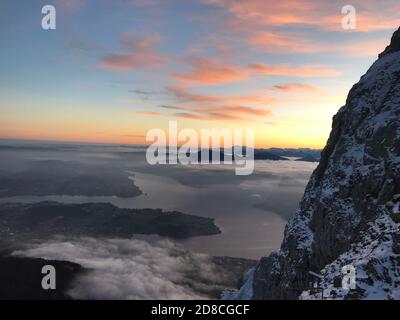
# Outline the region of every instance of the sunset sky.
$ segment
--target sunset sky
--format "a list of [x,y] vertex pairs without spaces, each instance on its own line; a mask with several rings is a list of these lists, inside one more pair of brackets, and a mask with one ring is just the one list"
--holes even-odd
[[[341,1],[295,0],[79,0],[51,1],[1,0],[0,5],[0,138],[27,139],[143,144],[148,130],[154,128],[166,128],[169,120],[178,120],[179,128],[255,128],[256,147],[323,147],[330,131],[332,117],[344,103],[349,89],[365,72],[389,42],[391,34],[399,27],[400,0],[387,0],[383,6],[376,0]],[[47,4],[53,4],[57,11],[57,29],[45,31],[41,27],[41,7]],[[344,30],[341,25],[342,6],[352,4],[357,9],[357,25],[355,30]]]

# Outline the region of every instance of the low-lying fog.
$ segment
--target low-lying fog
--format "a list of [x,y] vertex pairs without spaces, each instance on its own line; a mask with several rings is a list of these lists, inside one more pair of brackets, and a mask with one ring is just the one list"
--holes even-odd
[[[31,177],[39,174],[46,176],[46,180],[61,179],[63,167],[70,170],[71,164],[83,170],[90,177],[97,175],[107,180],[112,187],[115,182],[109,176],[115,171],[115,176],[124,175],[131,178],[143,194],[136,197],[97,196],[59,195],[42,196],[37,193],[33,196],[28,195],[1,197],[0,202],[36,202],[46,200],[53,200],[67,203],[108,202],[120,207],[131,208],[160,208],[164,210],[176,210],[185,213],[214,218],[222,233],[218,235],[192,238],[181,243],[192,251],[216,255],[251,258],[257,259],[278,248],[282,238],[285,224],[297,206],[309,177],[316,164],[302,161],[274,161],[266,160],[256,161],[254,174],[247,176],[236,176],[233,165],[151,166],[146,163],[144,147],[90,145],[54,144],[3,144],[0,153],[0,181],[7,181],[4,177],[17,176],[24,185],[31,183],[33,188],[38,188]],[[61,161],[55,174],[48,178],[45,173],[49,164],[48,159]],[[6,189],[7,185],[1,184],[0,193]],[[27,194],[24,189],[21,194]]]

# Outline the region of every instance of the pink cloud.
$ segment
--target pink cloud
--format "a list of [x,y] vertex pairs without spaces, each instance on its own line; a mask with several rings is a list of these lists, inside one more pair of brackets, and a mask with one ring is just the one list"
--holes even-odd
[[271,90],[276,91],[287,92],[294,91],[313,92],[320,90],[316,86],[307,84],[297,83],[285,83],[287,84],[275,85],[271,88]]
[[[234,37],[245,45],[270,53],[301,53],[305,54],[314,53],[337,54],[355,57],[376,57],[385,47],[386,38],[378,39],[378,35],[374,35],[375,39],[360,39],[355,36],[351,38],[344,34],[365,32],[397,29],[400,22],[397,14],[400,10],[400,2],[396,0],[385,0],[385,6],[381,5],[379,1],[367,0],[354,0],[351,4],[356,8],[356,27],[355,31],[343,30],[342,25],[342,20],[344,16],[341,12],[345,3],[340,3],[336,1],[316,0],[283,0],[279,1],[265,0],[202,0],[203,2],[217,7],[226,13],[222,18],[219,14],[218,21],[214,21],[215,25],[224,27],[219,31],[228,35],[227,39]],[[331,42],[328,38],[333,31],[343,33],[343,38],[337,37]],[[316,38],[310,35],[312,31],[320,36],[326,33],[326,38]]]
[[166,89],[171,93],[180,101],[186,102],[207,103],[218,103],[241,104],[250,104],[257,103],[270,104],[275,102],[275,98],[268,96],[265,94],[258,95],[236,96],[226,96],[206,95],[194,93],[189,91],[186,87],[180,86],[170,86]]
[[225,63],[221,63],[216,61],[212,59],[199,58],[189,60],[192,70],[188,72],[176,72],[172,74],[172,77],[177,80],[192,84],[203,85],[212,85],[230,83],[245,80],[248,78],[248,72],[245,71],[233,64]]
[[162,108],[169,109],[178,110],[191,111],[195,112],[208,114],[223,113],[228,113],[232,116],[246,115],[265,116],[269,115],[271,111],[263,109],[244,106],[212,106],[206,105],[200,106],[196,105],[192,106],[162,106]]
[[288,53],[329,53],[338,54],[355,57],[377,57],[380,52],[382,52],[387,44],[387,39],[379,39],[357,40],[350,42],[333,43],[329,42],[318,42],[305,39],[299,34],[290,34],[262,31],[264,32],[255,32],[249,35],[247,42],[253,46],[261,49],[266,52],[275,53],[285,52]]
[[251,45],[260,48],[265,51],[274,53],[285,52],[312,53],[324,51],[324,47],[319,43],[304,39],[298,35],[285,35],[281,33],[265,31],[258,31],[250,34],[247,41]]
[[[400,7],[399,3],[393,4],[394,5],[389,4],[384,7],[379,5],[378,0],[376,3],[376,7],[370,6],[370,10],[366,9],[362,10],[362,5],[357,6],[353,4],[356,9],[356,29],[353,31],[360,32],[366,32],[388,30],[394,30],[398,28],[400,21],[396,15],[393,15],[393,12],[399,11]],[[341,30],[341,22],[344,15],[336,14],[324,18],[325,29],[332,30]]]
[[125,51],[121,53],[111,53],[102,58],[98,63],[98,67],[105,69],[116,71],[127,71],[137,69],[157,67],[161,66],[165,60],[162,54],[156,51],[154,47],[159,43],[161,39],[158,35],[152,35],[145,37],[138,38],[140,37],[133,36],[129,33],[124,33],[121,38],[121,42],[125,49]]
[[247,67],[254,73],[260,75],[277,76],[281,76],[302,77],[306,78],[311,77],[334,77],[340,74],[337,70],[318,65],[305,65],[296,67],[292,67],[288,65],[272,66],[264,64],[252,64]]
[[[278,1],[272,0],[203,0],[204,3],[216,6],[224,10],[230,14],[229,25],[244,30],[249,26],[262,25],[273,26],[306,25],[319,27],[322,30],[341,29],[341,21],[343,17],[341,10],[346,3],[342,3],[334,1],[318,0],[282,0]],[[356,8],[357,12],[357,31],[387,30],[397,28],[399,24],[398,13],[400,10],[400,4],[398,0],[386,0],[384,7],[379,1],[373,0],[353,0],[350,4]]]
[[169,113],[165,112],[151,111],[137,111],[133,113],[136,114],[150,116],[158,116],[172,118],[182,118],[192,120],[212,121],[213,120],[225,120],[248,121],[255,121],[254,116],[260,117],[261,116],[268,116],[271,112],[264,110],[258,110],[251,108],[236,106],[232,106],[220,107],[215,109],[211,108],[208,111],[208,107],[197,112],[193,112],[192,107],[186,106],[188,107],[164,106],[165,109],[176,110],[180,112]]

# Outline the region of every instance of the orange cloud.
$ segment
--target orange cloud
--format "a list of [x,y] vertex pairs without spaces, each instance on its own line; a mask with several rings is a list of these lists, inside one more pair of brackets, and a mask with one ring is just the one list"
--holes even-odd
[[264,64],[252,64],[248,66],[249,70],[250,70],[256,74],[274,76],[283,76],[302,77],[306,78],[311,77],[334,77],[339,75],[339,71],[318,65],[305,65],[297,67],[292,67],[287,65],[275,66],[271,66]]
[[[399,25],[399,21],[398,16],[394,15],[393,16],[393,12],[398,12],[400,9],[399,3],[385,5],[385,7],[379,6],[379,2],[376,2],[377,7],[370,6],[367,8],[362,9],[362,6],[353,4],[356,9],[356,29],[353,31],[362,32],[366,32],[388,30],[397,29]],[[325,29],[332,30],[341,30],[341,23],[344,15],[336,14],[338,15],[327,16],[323,19],[325,27]]]
[[[199,85],[209,85],[222,84],[247,80],[252,74],[276,76],[307,77],[335,77],[340,73],[333,69],[318,65],[305,65],[297,67],[292,67],[287,65],[273,66],[262,64],[250,64],[245,68],[241,68],[232,64],[220,63],[210,59],[201,59],[199,58],[191,61],[193,71],[185,73],[173,73],[172,77],[177,80],[182,81],[187,85],[193,83]],[[177,90],[176,87],[172,91],[179,97],[200,102],[219,102],[231,99],[226,97],[222,98],[198,95],[193,95],[186,92]]]
[[250,34],[247,40],[250,45],[257,47],[267,52],[277,53],[286,52],[310,53],[314,53],[324,51],[324,46],[319,43],[304,39],[297,34],[295,35],[291,35],[274,32],[264,31],[258,31]]
[[[226,11],[231,15],[227,25],[243,30],[249,28],[249,26],[263,25],[274,26],[285,26],[292,25],[315,26],[323,30],[341,29],[341,22],[344,15],[341,14],[341,10],[345,3],[339,3],[335,1],[317,0],[282,0],[278,1],[272,0],[203,0],[203,2],[216,6]],[[357,16],[357,31],[363,31],[386,30],[397,28],[399,24],[397,13],[400,11],[400,4],[398,0],[386,0],[384,7],[379,1],[373,0],[354,0],[350,3],[356,8]]]
[[129,33],[124,33],[121,38],[121,43],[125,48],[125,52],[121,53],[110,53],[98,62],[98,67],[115,71],[127,71],[136,69],[161,66],[164,62],[164,57],[154,49],[154,46],[160,42],[160,37],[157,35],[153,35],[140,38],[134,37]]
[[194,120],[225,120],[248,121],[255,121],[259,117],[268,117],[271,113],[269,110],[244,106],[236,105],[213,106],[205,105],[200,106],[196,105],[177,106],[175,105],[164,105],[159,107],[168,110],[173,110],[178,111],[173,113],[156,111],[136,111],[133,113],[142,115],[151,116],[173,117],[184,118]]
[[265,116],[269,115],[271,111],[267,110],[261,109],[243,106],[167,106],[165,105],[161,107],[167,109],[179,110],[192,111],[202,113],[212,114],[217,113],[227,113],[227,112],[231,115],[246,115]]
[[254,26],[261,25],[275,26],[290,25],[311,25],[318,24],[318,20],[314,19],[318,14],[318,7],[317,0],[313,1],[301,0],[282,0],[278,1],[272,0],[203,0],[205,3],[216,6],[228,12],[230,15],[227,21],[228,27],[237,30],[254,30]]
[[256,32],[250,35],[247,40],[249,44],[259,48],[266,52],[275,53],[285,52],[296,53],[329,53],[345,55],[355,57],[377,57],[379,53],[383,51],[387,44],[387,38],[378,39],[358,40],[350,42],[332,43],[316,42],[304,39],[298,34],[290,34],[267,32]]
[[216,112],[204,114],[198,114],[187,112],[166,113],[160,112],[146,112],[138,111],[134,113],[137,114],[153,116],[167,117],[171,119],[176,118],[180,118],[192,120],[211,121],[215,120],[220,121],[236,120],[237,121],[245,121],[249,119],[247,119],[226,113],[220,113]]
[[202,85],[210,85],[230,83],[239,81],[244,80],[248,78],[248,74],[247,72],[232,64],[226,63],[220,63],[216,61],[211,59],[202,58],[190,59],[189,62],[193,70],[189,72],[178,72],[171,74],[174,79],[188,83]]
[[314,92],[319,90],[318,88],[312,85],[299,83],[285,83],[287,84],[277,85],[273,86],[271,90],[276,91],[278,91],[287,92],[296,90],[308,92]]
[[205,103],[217,103],[240,104],[248,104],[257,103],[270,104],[274,103],[276,99],[272,97],[265,95],[234,96],[222,96],[208,95],[196,94],[189,91],[185,87],[179,86],[170,86],[166,88],[170,92],[180,101],[188,102]]
[[167,115],[160,112],[152,111],[136,111],[133,113],[138,114],[150,116],[154,116],[165,115]]

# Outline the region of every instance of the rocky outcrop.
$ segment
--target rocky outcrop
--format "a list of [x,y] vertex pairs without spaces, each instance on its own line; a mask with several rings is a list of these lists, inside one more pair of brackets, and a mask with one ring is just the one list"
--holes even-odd
[[[251,279],[253,299],[280,299],[317,298],[309,291],[309,270],[321,274],[323,278],[321,285],[325,297],[333,299],[366,298],[392,299],[400,297],[400,242],[399,229],[400,215],[399,211],[400,191],[400,28],[393,36],[390,44],[368,71],[350,91],[346,103],[334,117],[331,134],[321,156],[321,161],[309,181],[303,198],[297,211],[288,223],[280,250],[262,259],[258,264]],[[353,265],[356,271],[356,290],[346,289],[341,287],[342,269],[346,265]]]

